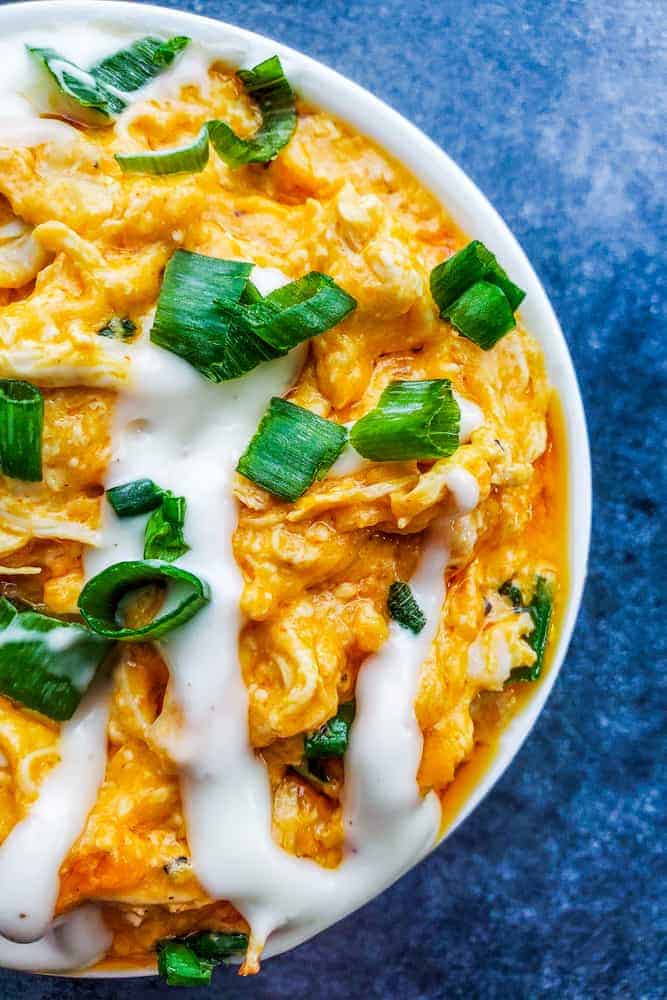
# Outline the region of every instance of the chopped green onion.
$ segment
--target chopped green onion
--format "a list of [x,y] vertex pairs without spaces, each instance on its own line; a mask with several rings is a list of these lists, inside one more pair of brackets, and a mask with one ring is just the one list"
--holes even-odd
[[189,39],[178,37],[165,42],[158,39],[147,37],[97,63],[88,70],[84,70],[52,49],[27,46],[27,50],[42,65],[56,85],[58,96],[58,110],[64,116],[88,125],[100,127],[111,124],[114,116],[122,112],[127,105],[124,95],[137,89],[165,70],[188,43]]
[[316,479],[322,478],[341,453],[347,440],[347,432],[345,428],[290,402],[274,397],[260,423],[258,429],[237,465],[237,471],[273,494],[289,501],[294,501],[304,494]]
[[473,241],[463,249],[433,269],[430,278],[431,295],[439,308],[441,317],[448,320],[465,336],[487,351],[503,336],[516,326],[513,314],[525,297],[525,292],[512,282],[493,254],[479,241]]
[[109,648],[108,642],[76,623],[63,621],[32,611],[18,612],[5,598],[0,598],[0,693],[56,721],[65,721],[73,715]]
[[183,940],[187,945],[199,958],[222,962],[234,955],[243,954],[248,948],[248,935],[240,932],[203,931],[188,936]]
[[524,606],[521,590],[511,581],[506,581],[499,590],[500,594],[508,597],[516,610],[527,611],[530,615],[534,627],[532,633],[523,637],[526,642],[536,654],[535,662],[530,666],[513,668],[508,682],[525,681],[536,681],[540,676],[543,668],[553,611],[553,586],[545,577],[537,576],[533,596],[529,605]]
[[313,759],[343,756],[347,750],[350,730],[355,714],[355,702],[353,700],[340,705],[337,714],[317,730],[308,734],[304,738],[304,752],[307,759]]
[[26,46],[28,51],[46,70],[57,89],[57,109],[63,116],[90,126],[99,127],[111,124],[114,114],[120,113],[126,106],[125,101],[109,91],[88,72],[82,69],[50,48],[45,48]]
[[263,297],[253,282],[248,279],[240,299],[240,303],[243,305],[253,305],[261,301]]
[[133,43],[128,49],[122,50],[96,63],[88,72],[103,86],[127,93],[135,91],[166,70],[191,41],[188,37],[177,36],[165,41],[148,36]]
[[188,551],[189,547],[184,539],[183,532],[186,509],[186,501],[184,497],[177,497],[168,492],[163,495],[161,506],[152,513],[145,528],[144,559],[155,559],[170,562],[174,561]]
[[216,962],[198,957],[190,947],[181,941],[177,940],[166,940],[158,944],[158,973],[166,982],[168,986],[193,986],[210,985]]
[[390,616],[402,627],[411,631],[416,634],[420,633],[426,624],[426,618],[416,601],[408,583],[401,581],[395,581],[390,586],[388,596],[387,605]]
[[318,272],[312,272],[278,289],[251,304],[247,305],[234,301],[219,300],[218,307],[233,328],[250,337],[255,336],[268,344],[271,349],[281,353],[286,353],[298,344],[331,328],[343,320],[356,306],[356,301],[341,288],[329,277]]
[[302,763],[290,765],[290,770],[327,796],[331,796],[330,780],[323,768],[319,766],[316,759],[305,759]]
[[208,128],[205,124],[193,142],[176,148],[139,153],[121,154],[115,154],[115,158],[124,173],[133,173],[153,175],[162,175],[201,172],[209,161],[209,147]]
[[219,120],[209,122],[208,128],[211,142],[219,156],[232,168],[251,163],[266,163],[272,160],[289,141],[295,131],[297,119],[294,94],[285,76],[278,56],[273,56],[249,70],[240,70],[237,75],[244,85],[247,93],[257,104],[262,117],[262,123],[254,137],[247,139],[239,138],[227,123]]
[[0,468],[3,474],[11,478],[32,482],[42,481],[42,443],[44,404],[43,398],[39,390],[30,383],[16,380],[0,380]]
[[113,487],[106,491],[107,498],[117,516],[121,518],[134,516],[150,512],[160,506],[165,492],[150,479],[140,479]]
[[[107,638],[128,641],[154,640],[181,626],[191,619],[211,599],[208,585],[193,574],[169,564],[155,561],[130,561],[115,564],[107,568],[86,583],[80,595],[78,605],[84,620],[94,632]],[[134,628],[125,625],[121,619],[121,613],[128,598],[137,591],[151,585],[166,585],[166,594],[163,606],[157,616],[146,625]]]
[[515,328],[516,324],[512,310],[504,293],[495,285],[485,281],[480,281],[473,285],[457,299],[448,312],[448,317],[451,323],[459,332],[485,350],[489,350],[507,333]]
[[238,301],[245,289],[252,265],[248,263],[222,260],[178,249],[167,265],[150,336],[152,341],[186,360],[210,381],[217,382],[240,377],[258,365],[277,356],[276,352],[258,338],[231,331],[229,322],[224,318],[216,305],[216,299]]
[[525,292],[512,282],[493,254],[479,241],[475,240],[447,260],[435,267],[431,273],[430,282],[432,297],[440,309],[442,318],[446,318],[449,307],[472,285],[481,280],[487,281],[497,285],[504,291],[512,310],[516,310],[525,297]]
[[132,320],[127,317],[122,318],[118,317],[112,317],[108,323],[98,331],[98,335],[126,341],[132,338],[137,329],[136,325]]
[[382,393],[376,407],[357,422],[350,432],[350,442],[361,455],[374,461],[424,460],[451,456],[459,447],[460,410],[451,390],[451,383],[447,378],[427,381],[396,381],[389,384]]
[[508,580],[500,587],[498,591],[500,595],[508,597],[514,609],[523,609],[523,597],[519,588],[510,580]]

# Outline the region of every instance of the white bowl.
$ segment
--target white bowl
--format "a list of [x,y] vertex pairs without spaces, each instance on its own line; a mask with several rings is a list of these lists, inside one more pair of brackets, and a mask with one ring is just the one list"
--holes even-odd
[[[250,66],[277,52],[282,60],[288,79],[305,99],[339,117],[375,141],[408,167],[424,186],[437,197],[464,232],[489,244],[517,283],[528,292],[520,313],[527,329],[538,339],[544,351],[550,378],[562,402],[566,434],[568,478],[568,535],[570,584],[567,604],[548,674],[503,732],[493,762],[474,788],[445,834],[446,838],[470,814],[498,780],[527,737],[548,696],[564,660],[580,604],[586,574],[590,535],[591,503],[591,469],[585,415],[571,358],[562,332],[546,293],[514,235],[478,188],[450,158],[409,121],[368,92],[322,64],[286,46],[256,34],[222,22],[188,13],[143,4],[100,0],[39,0],[0,6],[0,33],[5,37],[13,32],[48,28],[50,22],[99,21],[137,33],[184,35],[213,48],[225,61],[234,66]],[[112,977],[141,974],[133,972],[87,973]]]

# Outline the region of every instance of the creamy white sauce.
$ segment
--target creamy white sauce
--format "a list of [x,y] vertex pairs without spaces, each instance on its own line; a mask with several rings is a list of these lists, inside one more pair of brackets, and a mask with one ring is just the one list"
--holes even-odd
[[0,934],[14,942],[28,943],[37,941],[44,936],[53,918],[59,887],[59,870],[95,802],[104,776],[106,763],[106,729],[108,718],[108,681],[102,677],[94,683],[71,720],[63,725],[57,750],[61,760],[42,782],[37,800],[32,804],[25,818],[16,825],[0,847]]
[[[51,48],[84,70],[99,60],[143,37],[141,33],[116,30],[108,25],[103,28],[98,24],[75,24],[67,23],[45,29],[14,34],[0,41],[0,93],[3,97],[0,112],[0,146],[33,146],[52,141],[66,142],[75,140],[79,135],[78,130],[60,120],[44,119],[39,116],[53,109],[52,101],[55,84],[50,80],[46,71],[26,50],[26,45]],[[208,86],[208,69],[213,55],[204,46],[192,43],[175,59],[170,68],[140,89],[122,97],[129,102],[128,108],[119,116],[117,127],[121,133],[126,127],[145,100],[165,100],[177,96],[184,85],[196,85],[205,91]],[[82,79],[88,79],[88,73],[82,72]],[[74,75],[74,70],[68,65],[67,70]]]
[[[248,699],[237,656],[242,580],[230,546],[238,512],[232,492],[235,465],[273,394],[284,394],[298,375],[302,351],[261,366],[241,381],[210,385],[182,360],[155,346],[145,337],[128,347],[130,379],[117,407],[108,486],[146,476],[188,500],[185,535],[191,549],[178,563],[209,582],[213,599],[203,611],[160,645],[170,668],[169,698],[180,710],[171,729],[164,728],[165,746],[181,768],[183,803],[194,870],[211,897],[231,900],[250,923],[256,948],[268,939],[267,955],[285,948],[337,920],[383,889],[425,854],[436,840],[440,819],[439,799],[432,793],[421,799],[416,778],[423,743],[413,708],[420,670],[439,623],[451,519],[477,503],[477,483],[461,469],[451,469],[452,510],[430,534],[412,587],[429,623],[418,637],[392,623],[386,645],[363,664],[357,685],[357,711],[347,756],[344,801],[346,848],[341,867],[331,871],[283,852],[271,837],[271,797],[267,770],[248,742]],[[59,750],[62,760],[43,784],[37,801],[0,850],[0,962],[11,967],[61,971],[92,963],[111,943],[98,908],[87,906],[50,925],[58,886],[57,872],[94,802],[104,773],[107,705],[101,686],[94,688],[71,723],[63,727]],[[51,138],[74,138],[77,133],[65,124],[40,119],[43,74],[24,52],[23,44],[48,45],[84,67],[138,38],[90,25],[69,25],[0,41],[0,91],[4,98],[0,142],[33,145]],[[119,560],[142,558],[144,518],[118,520],[106,506],[102,528],[86,558],[87,576]],[[116,127],[123,131],[141,100],[171,96],[186,82],[204,84],[211,53],[193,45],[168,72],[137,93]],[[286,279],[273,269],[254,269],[252,278],[264,294]],[[462,407],[461,435],[468,436],[481,419],[470,404]],[[229,60],[245,64],[244,54],[228,53]]]
[[99,908],[92,905],[85,905],[54,922],[41,940],[31,943],[19,944],[0,937],[0,965],[11,969],[58,973],[81,969],[94,964],[104,957],[112,942],[112,933],[105,925]]

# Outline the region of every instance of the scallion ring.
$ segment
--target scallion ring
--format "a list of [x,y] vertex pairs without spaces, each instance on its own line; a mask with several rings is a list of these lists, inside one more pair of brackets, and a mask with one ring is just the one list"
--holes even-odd
[[208,126],[204,125],[194,141],[176,148],[137,153],[115,154],[115,158],[124,173],[144,174],[158,176],[185,173],[191,174],[201,172],[209,161],[209,149]]
[[0,598],[0,693],[56,721],[66,721],[73,715],[110,646],[106,639],[92,633],[80,624],[64,621],[29,610],[19,612],[4,598]]
[[35,386],[27,382],[16,380],[0,380],[0,468],[3,474],[11,478],[31,482],[38,482],[42,480],[42,446],[44,403],[41,393]]
[[[209,585],[193,574],[167,563],[155,561],[129,561],[115,564],[107,568],[86,583],[80,595],[78,605],[84,620],[95,633],[106,638],[124,641],[154,640],[181,626],[191,619],[210,599]],[[134,592],[149,585],[166,585],[166,594],[163,606],[157,616],[148,624],[136,628],[128,627],[121,621],[120,614],[125,600]]]
[[289,501],[294,501],[304,494],[316,479],[322,478],[341,453],[347,439],[347,428],[323,418],[293,403],[274,397],[260,423],[258,429],[238,463],[237,471],[274,495]]
[[278,353],[255,335],[231,330],[229,321],[223,316],[216,304],[217,300],[238,301],[243,295],[253,264],[224,260],[178,249],[167,264],[150,338],[153,342],[183,358],[213,383],[241,377],[262,362],[276,357]]
[[453,395],[450,381],[445,379],[414,381],[396,381],[389,384],[382,393],[376,407],[357,422],[350,431],[350,443],[365,458],[375,461],[395,461],[436,459],[452,455],[459,446],[460,408]]
[[294,93],[284,74],[279,57],[273,56],[249,70],[240,70],[237,75],[243,83],[247,93],[256,103],[262,117],[261,127],[253,137],[246,139],[238,137],[227,123],[219,120],[209,122],[208,129],[211,143],[218,154],[229,166],[234,167],[252,163],[266,163],[272,160],[289,141],[295,131],[297,120]]
[[348,316],[356,307],[356,301],[328,276],[317,272],[310,272],[301,278],[287,284],[249,304],[219,300],[217,304],[225,319],[247,336],[256,336],[269,345],[270,349],[284,354],[300,343],[332,328]]

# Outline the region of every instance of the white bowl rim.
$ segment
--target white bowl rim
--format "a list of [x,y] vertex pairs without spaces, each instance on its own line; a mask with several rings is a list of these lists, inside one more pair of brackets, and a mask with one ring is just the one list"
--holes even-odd
[[[590,453],[584,410],[576,376],[565,338],[546,294],[524,251],[496,210],[462,169],[417,127],[371,93],[320,62],[267,37],[209,17],[155,5],[115,0],[29,0],[0,6],[0,25],[8,32],[45,28],[50,20],[100,21],[110,26],[138,32],[185,34],[224,53],[230,63],[250,65],[276,53],[281,57],[287,76],[301,96],[368,136],[404,164],[439,201],[464,232],[489,244],[517,283],[528,292],[522,307],[522,322],[541,344],[552,384],[557,391],[563,409],[567,448],[569,597],[549,671],[527,704],[517,713],[501,736],[498,752],[437,846],[443,843],[472,812],[500,778],[528,736],[549,695],[564,660],[577,617],[585,583],[590,542],[592,495]],[[153,970],[132,969],[77,973],[77,977],[122,978],[154,974]]]

